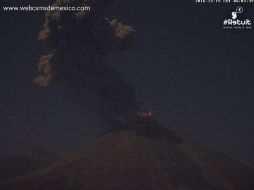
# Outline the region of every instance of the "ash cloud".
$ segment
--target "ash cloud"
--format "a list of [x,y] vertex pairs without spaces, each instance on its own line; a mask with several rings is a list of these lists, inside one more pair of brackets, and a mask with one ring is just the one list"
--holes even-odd
[[86,91],[93,91],[96,97],[98,106],[95,111],[112,123],[119,118],[127,117],[134,112],[139,109],[135,96],[135,92],[134,88],[125,82],[121,74],[104,61],[105,57],[116,51],[121,51],[132,47],[134,40],[136,31],[133,27],[122,24],[115,19],[111,20],[105,18],[105,12],[112,2],[111,0],[90,0],[86,1],[76,0],[57,0],[53,6],[90,6],[92,11],[50,11],[45,14],[45,23],[42,30],[39,35],[39,39],[47,43],[52,50],[50,54],[41,56],[39,63],[39,76],[34,79],[34,82],[41,86],[47,86],[53,83],[70,84],[77,89],[78,87],[81,100],[86,106],[87,102]]

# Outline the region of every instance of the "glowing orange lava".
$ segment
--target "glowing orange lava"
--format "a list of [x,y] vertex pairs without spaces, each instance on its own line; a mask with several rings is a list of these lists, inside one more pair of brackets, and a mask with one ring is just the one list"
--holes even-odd
[[154,116],[153,112],[147,111],[138,111],[134,113],[136,114],[135,115],[139,117],[142,117],[149,118]]

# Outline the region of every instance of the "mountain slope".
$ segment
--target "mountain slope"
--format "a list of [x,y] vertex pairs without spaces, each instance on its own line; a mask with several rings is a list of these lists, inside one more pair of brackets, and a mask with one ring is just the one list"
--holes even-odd
[[254,189],[253,178],[254,180],[254,172],[253,170],[243,166],[236,161],[222,154],[206,150],[183,140],[175,134],[167,130],[154,121],[145,121],[132,123],[128,129],[123,129],[106,134],[83,146],[78,151],[49,168],[40,171],[27,176],[18,178],[13,181],[8,181],[0,185],[0,189],[9,190],[19,189],[20,190],[120,190],[187,190],[250,190]]

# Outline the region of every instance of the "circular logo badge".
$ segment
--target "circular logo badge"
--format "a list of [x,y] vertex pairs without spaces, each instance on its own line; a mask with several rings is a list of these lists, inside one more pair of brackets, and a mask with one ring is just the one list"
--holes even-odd
[[240,6],[239,5],[236,9],[236,13],[242,13],[243,12],[243,8]]

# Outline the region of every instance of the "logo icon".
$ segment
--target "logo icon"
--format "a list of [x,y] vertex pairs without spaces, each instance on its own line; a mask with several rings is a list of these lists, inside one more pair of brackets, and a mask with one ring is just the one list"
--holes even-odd
[[238,6],[235,11],[234,10],[231,14],[232,18],[230,19],[225,19],[223,22],[223,28],[226,29],[251,29],[251,27],[252,23],[250,19],[238,19],[239,13],[240,15],[243,11],[243,7],[239,6]]
[[243,8],[240,6],[237,7],[235,12],[232,12],[232,19],[236,19],[237,18],[237,14],[239,14],[243,12]]

